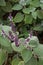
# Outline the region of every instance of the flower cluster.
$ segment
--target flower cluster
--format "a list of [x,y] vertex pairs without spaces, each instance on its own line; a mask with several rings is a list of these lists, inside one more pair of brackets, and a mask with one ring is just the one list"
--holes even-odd
[[3,36],[8,38],[8,39],[12,42],[10,43],[15,42],[15,45],[18,46],[19,46],[21,42],[22,44],[27,46],[29,43],[31,39],[36,40],[38,38],[35,36],[33,36],[33,32],[31,30],[27,38],[19,38],[18,34],[17,33],[15,25],[12,21],[12,17],[10,13],[9,18],[10,21],[11,19],[10,28],[11,26],[11,31],[8,32],[8,36],[2,28],[2,34]]
[[[32,36],[32,31],[27,38],[23,40],[23,38],[19,38],[16,32],[15,33],[15,28],[13,23],[11,26],[11,30],[13,26],[13,30],[8,32],[10,34],[7,35],[3,29],[2,31],[2,35],[3,37],[7,37],[11,42],[15,42],[15,45],[18,46],[19,46],[19,44],[23,42],[23,44],[27,45],[29,42]],[[13,33],[14,31],[14,35]],[[12,31],[13,31],[13,32],[12,33]]]

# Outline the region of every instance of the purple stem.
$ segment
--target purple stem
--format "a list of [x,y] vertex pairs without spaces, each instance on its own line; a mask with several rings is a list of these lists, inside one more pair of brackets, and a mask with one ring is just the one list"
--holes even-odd
[[11,21],[10,25],[12,29],[13,32],[16,32],[15,24],[12,22]]
[[7,35],[6,34],[3,29],[2,31],[3,35],[5,35],[11,42],[11,38]]

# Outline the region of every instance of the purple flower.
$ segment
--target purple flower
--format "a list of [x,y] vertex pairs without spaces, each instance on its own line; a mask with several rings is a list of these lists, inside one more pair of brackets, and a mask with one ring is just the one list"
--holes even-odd
[[15,24],[12,22],[11,21],[10,25],[13,32],[16,32]]
[[26,44],[28,44],[30,40],[30,37],[29,37],[25,39]]
[[13,40],[14,42],[15,36],[11,33],[13,32],[9,31],[9,36],[12,42]]
[[15,41],[14,41],[16,46],[18,47],[19,45],[19,40],[17,35],[15,35]]
[[13,21],[12,18],[13,20],[12,14],[11,16],[11,12],[8,17],[9,20],[12,21]]
[[25,40],[27,44],[28,44],[33,35],[32,31],[31,30],[29,35]]
[[30,36],[29,34],[30,38],[33,36],[33,31],[30,31]]
[[2,36],[5,37],[7,37],[11,42],[11,37],[6,34],[4,30],[2,30]]
[[11,39],[11,41],[15,42],[15,45],[18,46],[19,46],[19,40],[17,35],[15,34],[14,36],[10,30],[9,32],[9,36]]
[[28,38],[26,40],[28,43],[30,39]]
[[3,33],[1,33],[3,37],[5,37],[5,33],[3,29],[2,32]]
[[10,25],[12,29],[12,31],[16,32],[14,31],[16,31],[15,24],[13,22],[13,18],[11,14],[11,12],[8,17],[8,18],[10,21],[11,22]]

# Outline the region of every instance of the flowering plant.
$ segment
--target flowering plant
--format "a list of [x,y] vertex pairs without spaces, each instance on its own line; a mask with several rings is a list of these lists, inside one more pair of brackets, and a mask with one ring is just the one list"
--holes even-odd
[[39,32],[43,31],[43,1],[41,0],[0,0],[0,65],[43,65],[43,45],[39,43],[39,41],[36,35],[35,37],[33,33],[35,31],[39,31]]
[[18,35],[20,35],[18,31],[17,31],[13,22],[11,22],[10,26],[2,25],[0,25],[0,65],[6,65],[6,64],[10,65],[8,64],[13,65],[32,65],[37,64],[35,65],[39,64],[37,65],[42,65],[43,61],[43,51],[42,53],[43,49],[43,45],[38,43],[40,42],[39,41],[37,37],[35,36],[33,36],[32,31],[31,31],[25,39],[25,37],[21,37]]

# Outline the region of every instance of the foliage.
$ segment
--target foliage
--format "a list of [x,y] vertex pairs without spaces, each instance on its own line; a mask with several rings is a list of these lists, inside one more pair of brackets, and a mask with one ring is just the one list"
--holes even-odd
[[[13,14],[12,17],[13,15],[13,19],[14,23],[20,23],[20,22],[24,23],[25,26],[25,24],[28,25],[32,25],[30,24],[34,25],[32,27],[33,30],[40,31],[38,26],[37,28],[37,25],[40,24],[40,28],[41,29],[42,29],[41,31],[43,31],[43,29],[42,27],[43,25],[42,26],[41,24],[43,24],[43,21],[42,23],[43,20],[43,1],[41,0],[0,0],[0,24],[2,21],[3,24],[7,24],[7,22],[4,23],[3,20],[4,15],[5,17],[4,21],[10,21],[7,19],[9,17],[5,14],[8,13],[9,16],[9,13]],[[16,15],[15,13],[16,11]],[[14,12],[13,13],[13,11],[14,11]],[[6,19],[7,20],[5,20],[5,19]],[[30,26],[30,28],[31,28],[31,27]]]
[[43,45],[39,43],[39,41],[36,35],[35,37],[33,34],[34,31],[39,31],[39,32],[43,31],[43,0],[0,0],[0,65],[42,65],[43,63]]
[[[13,24],[11,26],[7,26],[3,25],[5,26],[1,25],[0,28],[0,65],[3,65],[1,64],[6,65],[7,62],[8,64],[8,60],[10,64],[13,65],[33,65],[31,64],[35,65],[33,64],[40,65],[38,64],[42,65],[43,63],[43,51],[42,53],[43,49],[43,45],[39,43],[39,41],[37,37],[32,35],[32,32],[28,34],[28,37],[24,38],[26,37],[19,37],[20,34],[17,33],[20,33],[16,30],[15,32],[15,26],[14,28],[15,24],[14,26],[13,22],[10,22]],[[12,56],[9,56],[10,53]],[[8,29],[9,27],[9,31]],[[5,27],[6,27],[6,28],[5,29]],[[12,27],[13,27],[13,28],[12,29]],[[10,60],[9,61],[9,59],[10,59]]]

